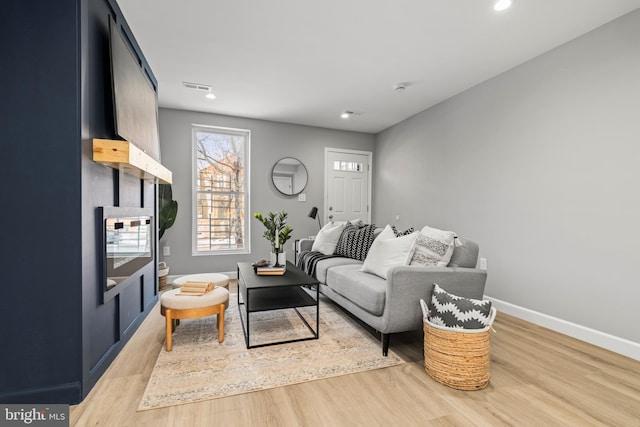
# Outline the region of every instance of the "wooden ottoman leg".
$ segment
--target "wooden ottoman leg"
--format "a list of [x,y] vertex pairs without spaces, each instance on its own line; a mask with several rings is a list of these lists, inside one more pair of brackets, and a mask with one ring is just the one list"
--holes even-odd
[[222,304],[218,306],[217,324],[218,324],[218,340],[221,344],[224,340],[224,318],[225,308],[224,304]]
[[170,309],[165,309],[166,325],[166,350],[171,352],[172,348],[172,337],[173,327],[172,310]]

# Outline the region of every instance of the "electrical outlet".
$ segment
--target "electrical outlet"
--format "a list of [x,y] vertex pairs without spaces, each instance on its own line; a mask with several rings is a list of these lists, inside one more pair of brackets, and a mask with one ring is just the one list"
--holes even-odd
[[302,202],[306,202],[306,194],[304,193],[300,193],[298,196],[298,201]]
[[485,258],[480,258],[479,267],[482,270],[487,270],[487,259]]
[[163,246],[163,256],[170,256],[171,254],[170,250],[170,246]]

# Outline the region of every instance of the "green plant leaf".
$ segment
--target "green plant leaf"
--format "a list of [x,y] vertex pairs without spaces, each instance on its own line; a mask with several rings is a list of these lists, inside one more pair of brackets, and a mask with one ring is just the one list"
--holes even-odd
[[290,226],[286,225],[286,222],[288,215],[285,211],[275,213],[273,212],[269,212],[266,217],[259,213],[254,213],[254,217],[264,225],[266,229],[262,235],[271,243],[273,252],[275,252],[276,237],[278,240],[278,251],[282,252],[284,248],[284,244],[291,238],[291,234],[293,230]]
[[178,208],[178,202],[172,199],[172,189],[170,184],[161,184],[158,186],[159,210],[158,224],[159,230],[159,240],[163,237],[165,231],[173,226],[177,216]]

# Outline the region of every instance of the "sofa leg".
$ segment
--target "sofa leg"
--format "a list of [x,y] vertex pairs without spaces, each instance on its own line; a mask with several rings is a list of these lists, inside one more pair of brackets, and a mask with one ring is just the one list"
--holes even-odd
[[381,333],[382,350],[383,356],[387,356],[388,354],[389,345],[390,339],[390,334]]

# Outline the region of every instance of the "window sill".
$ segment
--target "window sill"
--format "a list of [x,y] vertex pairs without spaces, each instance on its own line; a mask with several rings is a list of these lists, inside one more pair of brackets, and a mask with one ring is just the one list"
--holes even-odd
[[249,254],[252,252],[250,250],[244,249],[239,249],[237,250],[225,250],[205,252],[198,252],[192,251],[192,256],[209,256],[230,255],[244,255]]

